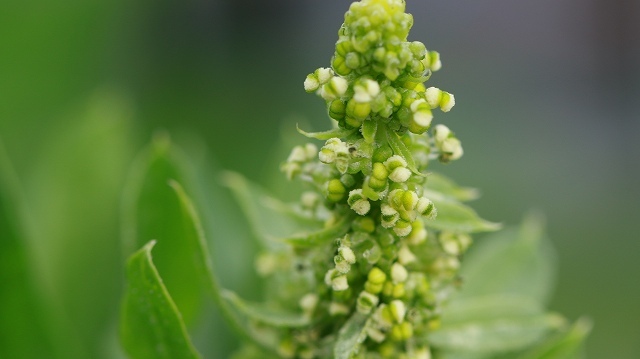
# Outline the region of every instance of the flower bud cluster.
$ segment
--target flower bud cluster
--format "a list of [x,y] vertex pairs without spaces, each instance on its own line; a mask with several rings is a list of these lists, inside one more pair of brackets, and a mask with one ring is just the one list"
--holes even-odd
[[[305,91],[316,94],[325,99],[329,117],[337,122],[337,128],[325,132],[305,135],[323,140],[320,150],[312,144],[295,147],[282,169],[289,178],[300,177],[313,185],[323,200],[309,192],[303,195],[301,208],[313,214],[331,212],[331,224],[339,217],[349,221],[332,245],[319,245],[314,250],[304,246],[298,254],[316,265],[313,270],[317,292],[306,294],[298,303],[304,315],[318,319],[325,314],[336,321],[345,320],[355,314],[367,316],[363,356],[371,349],[384,358],[430,358],[430,350],[423,340],[415,341],[416,336],[423,338],[439,324],[441,298],[434,292],[445,281],[452,281],[459,265],[458,259],[471,242],[466,234],[427,230],[429,223],[437,219],[437,208],[424,189],[428,177],[423,173],[433,158],[445,163],[461,158],[463,152],[460,142],[448,127],[438,123],[429,134],[433,120],[433,111],[449,112],[455,104],[455,96],[435,87],[426,88],[424,84],[441,66],[440,55],[427,49],[421,42],[407,42],[407,35],[413,23],[412,15],[406,13],[404,0],[362,0],[351,5],[340,31],[330,68],[320,68],[308,75],[304,82]],[[314,333],[334,331],[338,327],[323,320],[317,320],[319,328],[313,328]],[[324,353],[315,357],[329,357]],[[294,355],[302,356],[298,349]]]

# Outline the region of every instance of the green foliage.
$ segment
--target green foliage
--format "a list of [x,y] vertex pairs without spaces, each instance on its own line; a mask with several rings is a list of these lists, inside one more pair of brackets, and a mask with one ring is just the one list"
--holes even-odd
[[166,288],[152,260],[151,251],[156,242],[151,241],[130,257],[127,266],[128,287],[122,306],[121,334],[123,346],[132,358],[202,358],[193,346],[189,337],[181,315]]

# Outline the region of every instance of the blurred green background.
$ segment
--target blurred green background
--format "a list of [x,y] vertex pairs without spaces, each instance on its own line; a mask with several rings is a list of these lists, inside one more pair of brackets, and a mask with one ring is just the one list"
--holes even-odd
[[[68,348],[79,357],[118,357],[115,330],[123,273],[118,217],[122,188],[133,159],[157,129],[166,129],[192,160],[197,171],[209,173],[203,186],[211,191],[207,200],[211,237],[217,249],[218,266],[233,269],[222,280],[250,298],[254,278],[246,260],[252,253],[250,236],[236,206],[216,181],[215,169],[231,169],[276,190],[274,171],[290,143],[303,142],[293,129],[296,122],[314,131],[328,128],[323,101],[303,91],[302,81],[315,68],[328,65],[348,1],[295,0],[89,1],[69,0],[56,2],[35,0],[0,3],[0,136],[19,178],[29,230],[28,255],[35,264],[31,274],[42,287],[40,297],[57,309],[47,314],[65,322],[70,331],[59,335],[79,339]],[[494,0],[467,2],[409,0],[408,9],[416,21],[410,37],[441,53],[444,66],[428,83],[456,94],[457,105],[450,114],[435,117],[451,127],[466,147],[463,160],[439,169],[463,184],[480,188],[484,196],[473,205],[485,218],[515,225],[530,208],[544,211],[560,260],[557,290],[550,307],[574,319],[586,314],[595,320],[595,329],[586,347],[590,358],[640,358],[640,344],[640,124],[640,3],[620,0],[544,0],[529,2]],[[225,353],[235,345],[219,325],[210,330],[216,340],[196,339]]]

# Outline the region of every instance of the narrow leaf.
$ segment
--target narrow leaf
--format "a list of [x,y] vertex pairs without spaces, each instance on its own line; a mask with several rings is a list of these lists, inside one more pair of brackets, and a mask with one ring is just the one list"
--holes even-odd
[[234,292],[227,290],[223,290],[222,294],[224,298],[240,312],[250,319],[258,322],[276,327],[281,327],[296,328],[308,326],[310,323],[310,318],[306,316],[286,310],[272,308],[260,303],[254,303],[246,301],[241,298]]
[[316,232],[299,234],[283,239],[283,241],[298,247],[303,248],[313,247],[336,239],[344,235],[350,228],[353,217],[351,214],[345,214],[337,222],[327,228]]
[[202,255],[209,255],[203,251],[199,233],[176,192],[169,184],[171,181],[186,182],[181,158],[176,153],[167,136],[157,136],[151,146],[142,152],[134,166],[134,170],[125,193],[125,207],[123,213],[125,254],[127,255],[135,248],[139,248],[150,240],[155,239],[158,243],[154,251],[156,266],[182,315],[188,327],[195,321],[205,302],[207,279],[206,269],[209,265],[202,261]]
[[299,133],[307,137],[322,140],[327,140],[331,138],[344,138],[356,132],[357,129],[348,129],[338,128],[326,131],[320,132],[306,132],[302,130],[296,126]]
[[0,357],[7,358],[40,358],[52,355],[52,344],[46,329],[44,305],[39,299],[44,297],[39,293],[38,286],[31,271],[34,267],[30,261],[25,232],[18,197],[17,182],[0,141],[0,304]]
[[586,339],[590,332],[592,327],[592,322],[585,318],[581,318],[566,332],[552,338],[536,348],[529,351],[517,359],[577,359]]
[[378,122],[377,120],[365,120],[361,128],[361,132],[364,138],[367,143],[372,143],[374,142],[377,130]]
[[263,247],[270,248],[278,247],[278,242],[273,241],[274,238],[281,238],[289,235],[304,228],[314,227],[318,227],[319,223],[314,223],[309,219],[301,219],[299,213],[297,217],[286,211],[287,205],[274,198],[267,195],[264,190],[249,181],[241,175],[233,172],[225,172],[222,176],[222,181],[231,191],[248,219],[252,230],[255,236],[261,243]]
[[498,317],[490,318],[483,320],[460,322],[449,324],[443,323],[442,327],[429,336],[429,341],[439,348],[479,353],[501,353],[521,349],[538,341],[549,332],[560,327],[564,324],[564,319],[552,313],[547,315],[537,315]]
[[406,160],[408,168],[415,174],[421,176],[426,176],[417,170],[413,156],[410,151],[404,143],[393,130],[387,128],[386,131],[387,136],[387,140],[392,149],[394,154],[402,156]]
[[339,331],[337,341],[334,347],[334,359],[349,359],[353,354],[357,352],[358,348],[366,338],[365,330],[368,317],[359,313],[355,313],[343,326]]
[[462,299],[490,295],[508,295],[524,297],[542,304],[547,302],[553,286],[553,277],[555,265],[555,253],[543,233],[543,225],[540,217],[530,216],[525,220],[520,229],[507,229],[496,234],[478,241],[468,253],[461,271],[461,276],[465,279],[465,284],[460,292],[456,295],[456,299]]
[[425,195],[433,201],[437,210],[437,217],[433,220],[426,220],[426,226],[434,229],[455,232],[473,233],[478,232],[494,231],[501,228],[500,224],[487,221],[483,219],[471,208],[459,202],[446,199],[437,198],[429,193],[425,191]]
[[121,327],[121,338],[123,346],[130,356],[135,359],[162,358],[170,359],[175,358],[201,358],[192,344],[179,311],[166,288],[152,260],[151,251],[156,242],[152,241],[130,257],[127,267],[127,277],[129,281],[123,304]]
[[462,187],[458,185],[451,179],[443,175],[436,173],[432,173],[428,175],[425,185],[425,189],[427,192],[436,192],[445,197],[464,202],[476,199],[480,196],[478,192],[475,188]]

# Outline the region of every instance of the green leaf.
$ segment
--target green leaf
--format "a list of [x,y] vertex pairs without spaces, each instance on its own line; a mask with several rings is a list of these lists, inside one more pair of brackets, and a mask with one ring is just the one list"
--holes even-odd
[[123,346],[133,359],[169,358],[201,358],[192,344],[179,311],[163,282],[152,260],[151,251],[156,242],[151,241],[129,258],[127,269],[128,286],[125,295],[122,309],[121,338]]
[[285,204],[272,197],[266,195],[265,191],[249,181],[241,175],[236,173],[227,171],[223,173],[222,178],[223,183],[231,190],[236,199],[249,221],[250,225],[255,237],[260,241],[263,247],[267,248],[282,247],[282,245],[272,239],[285,237],[304,228],[309,228],[318,227],[320,224],[307,218],[301,218],[300,214],[294,214],[292,210]]
[[507,352],[520,349],[535,343],[551,331],[560,327],[565,323],[563,318],[555,314],[540,314],[536,315],[525,315],[498,317],[488,317],[482,320],[472,320],[449,323],[443,322],[441,328],[430,334],[429,339],[432,344],[438,348],[463,352],[486,353],[496,353]]
[[0,358],[41,358],[53,356],[53,344],[46,329],[48,325],[45,320],[45,310],[44,303],[40,300],[43,296],[32,272],[34,268],[30,260],[22,214],[22,206],[18,198],[17,181],[0,141],[0,304]]
[[465,299],[490,295],[506,295],[524,297],[544,305],[549,298],[553,285],[553,279],[555,264],[555,253],[543,233],[543,224],[541,218],[534,216],[529,216],[524,221],[520,229],[507,229],[489,237],[479,240],[470,250],[461,269],[461,275],[465,282],[460,292],[456,294],[456,299]]
[[373,143],[375,140],[377,130],[378,122],[379,121],[373,120],[365,120],[361,128],[361,132],[364,138],[367,143]]
[[402,140],[398,136],[395,132],[387,127],[386,129],[387,141],[393,150],[394,154],[402,156],[407,162],[407,167],[415,174],[421,176],[426,176],[417,170],[413,156],[410,151]]
[[203,248],[199,232],[184,205],[183,200],[169,184],[186,181],[181,160],[173,149],[167,136],[159,135],[154,138],[152,145],[141,153],[134,167],[132,176],[125,193],[125,206],[123,214],[124,232],[124,246],[126,256],[135,248],[139,248],[150,240],[157,239],[157,245],[154,251],[155,264],[183,317],[185,322],[189,327],[198,317],[198,313],[203,307],[208,283],[206,269],[211,265],[203,261],[202,256],[207,254]]
[[305,248],[314,247],[338,238],[343,236],[350,228],[354,215],[350,213],[349,214],[345,214],[334,224],[322,230],[316,232],[299,234],[283,239],[283,241],[300,248]]
[[472,233],[490,231],[495,231],[501,228],[501,224],[487,221],[483,219],[471,208],[461,203],[447,199],[439,198],[430,194],[425,191],[425,195],[433,201],[437,210],[437,217],[433,220],[426,220],[426,226],[434,229],[455,232]]
[[322,140],[327,140],[331,138],[344,138],[356,132],[357,129],[348,129],[338,128],[326,131],[320,132],[306,132],[302,130],[297,126],[296,127],[299,133],[307,137]]
[[309,317],[302,314],[296,313],[286,310],[274,308],[268,306],[262,303],[256,303],[248,302],[239,297],[236,293],[228,290],[223,290],[222,295],[224,298],[240,312],[250,319],[258,322],[276,327],[281,327],[296,328],[308,326],[311,322]]
[[447,177],[438,173],[431,173],[427,176],[427,180],[425,184],[425,195],[430,198],[429,195],[430,192],[435,192],[441,195],[441,196],[464,202],[476,199],[479,197],[479,193],[475,188],[462,187],[456,184],[454,181]]
[[556,336],[545,342],[537,347],[518,357],[518,359],[578,359],[582,348],[586,339],[590,332],[592,327],[592,322],[585,318],[581,318],[567,331]]
[[514,295],[495,294],[493,295],[479,296],[463,299],[457,298],[447,305],[443,314],[443,323],[449,323],[489,320],[493,318],[538,315],[544,313],[544,309],[541,304],[531,298]]
[[343,326],[338,333],[337,340],[334,347],[334,359],[347,359],[351,358],[352,354],[356,352],[361,343],[366,339],[366,335],[365,330],[368,317],[359,313],[355,313]]
[[279,357],[267,352],[265,352],[254,346],[249,345],[245,345],[239,350],[231,355],[230,359],[279,359]]

